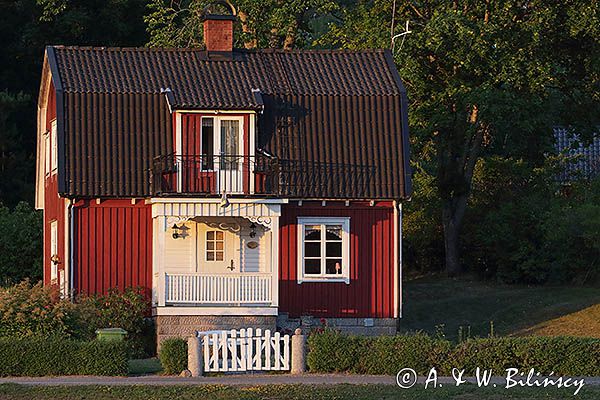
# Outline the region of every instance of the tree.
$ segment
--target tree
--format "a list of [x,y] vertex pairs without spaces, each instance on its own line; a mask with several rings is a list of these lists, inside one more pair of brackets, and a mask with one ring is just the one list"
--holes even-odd
[[0,285],[16,283],[26,278],[36,281],[42,279],[43,242],[42,213],[32,209],[26,202],[20,202],[12,211],[0,203]]
[[[330,13],[337,9],[337,4],[335,0],[239,0],[234,4],[238,17],[237,23],[241,29],[236,29],[235,43],[237,47],[254,48],[278,48],[289,49],[297,47],[302,47],[312,42],[314,38],[310,23],[316,16]],[[205,0],[152,0],[149,6],[151,11],[145,18],[150,36],[149,46],[178,47],[202,47],[203,43],[202,26],[202,18],[205,7],[210,6],[215,1]]]
[[[600,45],[600,7],[598,1],[568,0],[549,2],[538,0],[428,0],[396,2],[395,21],[410,21],[410,33],[402,44],[396,43],[394,57],[402,78],[406,84],[410,101],[409,117],[414,149],[421,160],[429,158],[441,201],[446,270],[451,277],[463,271],[459,251],[460,233],[469,198],[475,166],[482,157],[493,155],[521,158],[534,165],[542,162],[545,153],[551,149],[553,126],[562,125],[588,138],[600,119]],[[343,23],[333,26],[320,43],[351,49],[375,47],[389,48],[393,4],[390,0],[361,1],[356,7],[344,9]],[[402,33],[404,24],[397,24],[393,34]]]
[[147,0],[16,0],[0,2],[0,35],[4,43],[0,55],[0,108],[1,112],[0,123],[0,198],[7,206],[14,207],[20,200],[33,201],[35,173],[36,119],[36,106],[41,74],[44,46],[51,44],[113,46],[128,46],[143,45],[146,41],[145,25],[143,19]]

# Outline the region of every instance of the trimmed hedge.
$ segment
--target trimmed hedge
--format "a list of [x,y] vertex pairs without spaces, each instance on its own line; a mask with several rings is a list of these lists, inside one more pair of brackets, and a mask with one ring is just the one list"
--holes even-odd
[[407,367],[413,368],[418,374],[424,374],[433,366],[441,368],[440,360],[446,360],[451,352],[451,343],[444,340],[434,339],[424,334],[371,337],[345,335],[331,329],[327,329],[320,333],[314,333],[309,336],[307,362],[310,371],[326,373],[335,372],[350,372],[360,374],[395,374],[401,369]]
[[186,340],[179,338],[170,338],[161,342],[160,346],[159,357],[164,373],[168,375],[177,375],[187,369],[188,353],[188,348]]
[[109,342],[93,341],[85,342],[59,338],[37,338],[15,339],[1,338],[0,343],[0,376],[41,376],[74,375],[104,375],[109,376],[126,375],[128,371],[128,361],[126,344],[122,342]]
[[527,370],[533,368],[542,374],[549,374],[553,372],[559,375],[584,376],[596,376],[600,374],[600,340],[591,338],[565,337],[503,337],[501,338],[471,339],[459,344],[454,349],[450,362],[472,374],[477,367],[502,371],[512,367]]
[[473,339],[454,345],[446,340],[436,339],[422,333],[384,337],[364,337],[345,335],[332,330],[326,330],[320,333],[314,333],[309,336],[307,362],[310,372],[349,372],[361,374],[392,375],[404,368],[411,368],[421,375],[426,375],[433,366],[441,374],[450,375],[453,368],[465,369],[467,374],[473,374],[476,368],[491,369],[497,374],[502,373],[508,368],[518,368],[522,370],[533,368],[539,373],[579,376],[596,376],[600,374],[600,339],[568,337],[512,337]]

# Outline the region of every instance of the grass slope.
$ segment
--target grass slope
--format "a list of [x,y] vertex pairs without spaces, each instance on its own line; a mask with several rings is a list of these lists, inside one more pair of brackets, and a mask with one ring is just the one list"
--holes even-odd
[[494,330],[496,335],[548,335],[553,336],[568,335],[587,336],[600,338],[600,301],[600,290],[596,288],[578,287],[534,287],[496,284],[465,280],[454,280],[437,277],[428,277],[405,282],[403,292],[403,317],[400,323],[402,332],[421,330],[435,334],[436,326],[443,325],[447,339],[456,340],[461,326],[465,332],[470,325],[471,336],[487,336],[490,332],[490,321],[493,321]]
[[[387,385],[322,385],[318,386],[302,385],[276,385],[245,387],[235,387],[215,385],[189,386],[64,386],[40,387],[4,384],[0,386],[0,398],[8,400],[23,400],[28,399],[45,400],[49,399],[66,400],[100,399],[105,400],[152,400],[156,399],[205,400],[216,399],[220,400],[247,399],[290,399],[294,400],[315,399],[342,399],[365,400],[375,399],[404,400],[498,400],[502,399],[555,400],[573,398],[573,391],[554,388],[513,388],[509,389],[499,388],[479,388],[473,385],[462,385],[458,387],[448,387],[424,389],[422,386],[409,389],[401,389],[397,386]],[[600,387],[585,387],[577,394],[577,399],[588,400],[600,398]]]

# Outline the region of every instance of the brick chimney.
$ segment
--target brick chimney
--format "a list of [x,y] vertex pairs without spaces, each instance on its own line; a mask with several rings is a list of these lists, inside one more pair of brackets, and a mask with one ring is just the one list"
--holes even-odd
[[236,18],[234,15],[222,15],[208,14],[204,16],[204,39],[206,50],[220,52],[232,52],[233,48],[233,24]]

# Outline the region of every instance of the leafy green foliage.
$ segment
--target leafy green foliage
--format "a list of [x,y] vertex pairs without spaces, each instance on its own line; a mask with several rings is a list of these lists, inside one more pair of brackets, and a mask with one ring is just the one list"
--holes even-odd
[[504,371],[508,368],[518,368],[523,371],[533,368],[542,374],[547,375],[553,372],[557,375],[584,376],[596,376],[600,371],[600,340],[595,339],[568,337],[531,337],[515,338],[505,337],[501,338],[471,339],[457,345],[448,361],[449,364],[466,370],[466,374],[473,374],[477,367],[497,371]]
[[455,345],[443,339],[436,339],[421,333],[413,335],[400,335],[385,337],[364,337],[350,336],[329,330],[309,335],[307,363],[311,372],[325,373],[336,372],[349,372],[361,374],[394,375],[403,368],[412,368],[420,375],[426,375],[432,367],[436,368],[439,374],[450,375],[453,368],[465,369],[467,375],[473,375],[477,367],[484,369],[492,369],[498,374],[504,372],[506,368],[518,368],[522,370],[535,369],[543,374],[553,373],[560,375],[583,376],[594,376],[600,373],[600,339],[566,337],[514,337],[470,339]]
[[[459,255],[459,240],[477,162],[483,157],[498,156],[522,160],[533,167],[541,165],[552,142],[552,127],[558,125],[566,126],[588,137],[600,121],[597,111],[600,100],[599,47],[600,3],[574,0],[557,2],[504,0],[484,2],[471,0],[435,1],[424,2],[397,2],[395,18],[398,22],[410,21],[412,33],[396,46],[394,56],[401,76],[405,82],[411,102],[409,116],[413,148],[420,167],[433,176],[440,201],[441,223],[444,231],[446,266],[451,275],[462,271]],[[333,25],[329,33],[320,40],[321,44],[353,49],[390,47],[389,22],[392,18],[392,2],[381,0],[360,2],[358,6],[345,8],[343,22]],[[398,23],[394,34],[403,32],[403,23]]]
[[0,289],[0,338],[40,337],[45,338],[57,336],[82,340],[93,340],[96,336],[95,330],[102,328],[118,327],[124,329],[128,332],[126,343],[131,356],[145,356],[154,354],[154,337],[153,324],[146,321],[145,316],[148,310],[148,301],[139,290],[129,289],[122,293],[115,290],[104,296],[81,296],[75,304],[67,299],[61,299],[57,288],[53,286],[44,286],[40,283],[31,285],[27,280],[11,287]]
[[54,287],[44,287],[39,283],[32,286],[28,281],[24,281],[14,286],[0,290],[0,337],[20,338],[27,337],[48,337],[58,335],[68,336],[71,329],[74,305],[69,302],[60,300],[58,289]]
[[126,375],[128,370],[128,362],[126,346],[119,342],[104,342],[96,341],[86,342],[76,341],[58,337],[48,338],[33,337],[35,338],[0,338],[0,357],[3,361],[0,366],[0,376],[37,376],[60,375]]
[[187,342],[181,338],[169,338],[162,341],[160,345],[159,358],[165,374],[170,375],[178,375],[187,368],[188,350]]
[[32,202],[35,187],[36,109],[42,67],[44,47],[49,44],[115,46],[129,46],[142,45],[147,41],[143,16],[146,10],[146,0],[19,0],[0,2],[0,35],[2,39],[2,51],[0,55],[0,123],[0,201],[12,208],[20,201]]
[[345,335],[331,329],[326,329],[321,332],[312,332],[308,339],[308,347],[307,364],[311,372],[329,373],[334,372],[349,372],[361,374],[396,374],[401,368],[412,368],[419,374],[426,374],[432,366],[440,366],[443,359],[447,358],[451,348],[450,342],[443,340],[435,339],[423,334],[383,337],[372,337]]
[[[255,48],[286,48],[303,47],[310,44],[314,39],[311,23],[315,18],[332,12],[338,8],[337,2],[333,0],[291,0],[287,1],[269,0],[242,0],[234,2],[239,18],[234,34],[235,43],[237,47]],[[203,47],[203,29],[202,18],[204,9],[215,1],[203,0],[187,0],[175,2],[164,0],[152,0],[149,6],[150,12],[145,18],[150,36],[150,46],[174,47]],[[229,13],[228,10],[214,10],[213,13]]]
[[20,202],[12,211],[0,203],[0,283],[4,285],[19,282],[24,279],[28,278],[36,281],[42,279],[42,255],[43,246],[42,213],[32,209],[26,202]]

